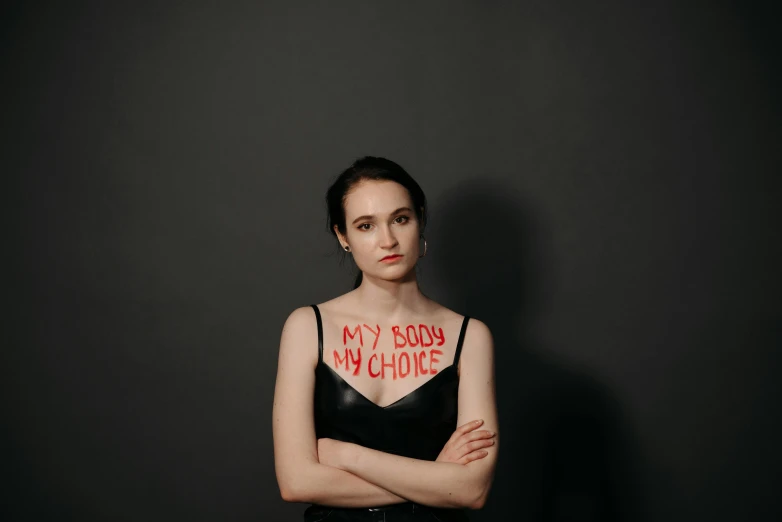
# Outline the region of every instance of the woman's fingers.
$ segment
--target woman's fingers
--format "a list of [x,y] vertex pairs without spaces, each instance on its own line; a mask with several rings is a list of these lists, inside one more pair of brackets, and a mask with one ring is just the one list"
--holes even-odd
[[484,450],[478,450],[467,454],[457,461],[457,463],[462,464],[466,464],[473,461],[486,457],[488,455],[488,451]]
[[467,442],[454,450],[458,454],[460,454],[460,457],[475,451],[479,449],[489,447],[494,445],[494,438],[485,438]]
[[457,428],[454,434],[458,436],[465,434],[471,431],[476,429],[485,422],[481,419],[478,420],[474,420],[467,423]]
[[491,431],[487,430],[478,430],[464,435],[457,441],[455,445],[457,449],[471,442],[478,440],[493,439],[495,433]]
[[489,447],[494,445],[494,439],[482,439],[466,443],[463,447],[469,453],[481,448]]
[[[466,423],[456,429],[446,443],[440,453],[437,460],[455,462],[455,457],[458,453],[457,448],[461,446],[464,442],[460,440],[461,437],[475,430],[482,425],[484,421],[482,419],[478,419]],[[453,458],[454,460],[449,460]]]
[[461,437],[467,442],[475,440],[494,437],[495,433],[489,430],[477,430],[466,434]]
[[456,429],[451,436],[446,444],[455,444],[459,438],[468,433],[476,429],[483,424],[483,419],[474,420],[464,424]]
[[479,448],[487,446],[489,444],[477,444],[469,445],[471,442],[489,439],[494,436],[494,433],[487,430],[481,430],[475,431],[485,422],[481,419],[477,419],[464,424],[456,429],[444,447],[438,459],[456,461]]
[[448,452],[457,463],[464,464],[483,458],[488,455],[488,451],[482,448],[487,448],[495,444],[495,433],[489,430],[476,430],[483,424],[483,420],[475,420],[458,427],[449,440],[447,447]]

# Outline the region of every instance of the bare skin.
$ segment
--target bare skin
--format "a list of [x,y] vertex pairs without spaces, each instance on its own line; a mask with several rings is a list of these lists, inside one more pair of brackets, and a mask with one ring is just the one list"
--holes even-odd
[[[487,497],[496,464],[498,447],[496,406],[494,392],[493,343],[489,329],[478,319],[470,319],[457,369],[460,377],[457,429],[435,462],[409,459],[330,439],[315,439],[312,409],[317,331],[313,312],[308,306],[292,311],[283,329],[274,402],[273,421],[276,471],[284,500],[348,507],[364,507],[396,503],[408,500],[431,506],[481,508]],[[419,257],[419,227],[407,189],[395,183],[371,181],[359,184],[345,199],[346,233],[336,230],[340,243],[349,248],[364,277],[359,288],[319,305],[323,317],[324,362],[364,396],[379,406],[389,405],[419,387],[452,363],[463,317],[426,297],[418,288],[414,269]],[[388,264],[380,260],[389,255],[402,255]],[[412,354],[407,362],[400,357],[402,352]]]

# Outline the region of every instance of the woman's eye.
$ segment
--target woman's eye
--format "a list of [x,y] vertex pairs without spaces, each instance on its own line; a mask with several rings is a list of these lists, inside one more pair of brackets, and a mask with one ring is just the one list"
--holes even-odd
[[[405,223],[409,221],[411,219],[407,216],[399,216],[392,221],[395,223]],[[364,231],[369,230],[373,224],[369,223],[364,223],[362,224],[357,226],[357,229]]]

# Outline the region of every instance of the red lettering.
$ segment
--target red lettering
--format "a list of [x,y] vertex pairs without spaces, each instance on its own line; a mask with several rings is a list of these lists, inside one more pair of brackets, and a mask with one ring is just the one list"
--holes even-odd
[[424,367],[424,363],[423,360],[426,356],[426,351],[422,351],[419,353],[419,357],[418,359],[420,367],[420,374],[425,375],[429,374],[429,370],[428,370]]
[[345,354],[344,358],[340,358],[337,350],[333,350],[334,363],[335,369],[338,369],[340,364],[343,363],[345,364],[345,370],[349,372],[348,348],[345,349]]
[[360,365],[362,357],[360,346],[357,350],[358,355],[357,359],[353,357],[353,353],[351,349],[346,348],[347,354],[346,352],[346,357],[349,355],[352,363],[355,365],[355,370],[353,371],[353,375],[359,375],[360,369]]
[[335,369],[339,369],[339,365],[344,363],[346,371],[351,371],[349,367],[351,362],[356,366],[352,375],[359,375],[360,369],[360,365],[362,357],[360,348],[357,349],[357,357],[355,357],[351,348],[345,348],[345,356],[340,358],[338,350],[333,351]]
[[373,345],[373,350],[375,349],[379,338],[380,333],[380,329],[381,330],[379,325],[376,325],[377,329],[376,333],[372,328],[365,324],[362,325],[375,335],[375,339]]
[[372,361],[377,359],[377,355],[376,353],[372,355],[368,361],[368,372],[371,378],[376,378],[381,375],[379,371],[376,373],[372,371]]
[[[418,335],[414,326],[409,324],[406,328],[406,334],[408,343],[410,347],[414,347],[418,346],[420,342]],[[415,343],[413,343],[410,333],[412,328],[412,333],[415,339]]]
[[[445,342],[444,334],[442,328],[438,328],[433,326],[432,329],[432,333],[434,337],[438,339],[437,346],[442,346]],[[437,331],[437,330],[439,330],[439,336]]]
[[357,333],[359,337],[359,342],[362,347],[363,345],[363,338],[362,331],[360,325],[357,325],[352,334],[350,332],[346,324],[343,329],[343,345],[347,345],[347,336],[354,340]]
[[443,353],[442,351],[435,349],[431,349],[430,351],[429,372],[433,375],[437,373],[437,369],[435,369],[431,366],[434,364],[440,362],[440,360],[435,358],[435,355],[442,355]]
[[[409,356],[407,352],[401,352],[399,360],[399,374],[401,378],[406,377],[410,372],[410,365],[411,365]],[[406,370],[403,372],[402,366],[403,356],[406,363]],[[415,353],[414,356],[415,359]]]
[[381,378],[385,380],[385,368],[388,367],[392,368],[393,372],[393,380],[396,380],[397,376],[396,366],[395,361],[395,354],[391,353],[391,363],[385,363],[385,354],[381,352],[381,370],[382,374]]
[[[394,325],[396,326],[392,326],[392,331],[394,335],[394,349],[403,348],[407,345],[405,336],[399,332],[399,326]],[[399,339],[401,339],[401,345],[399,340]]]
[[[419,331],[421,346],[424,347],[428,347],[433,345],[434,341],[433,337],[427,326],[423,324],[419,324]],[[427,344],[424,340],[424,331],[429,337],[429,341]]]

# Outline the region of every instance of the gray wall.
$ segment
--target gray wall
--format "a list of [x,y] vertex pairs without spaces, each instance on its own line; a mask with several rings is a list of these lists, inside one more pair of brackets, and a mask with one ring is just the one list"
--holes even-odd
[[3,155],[13,247],[3,373],[4,520],[295,520],[304,507],[280,501],[273,470],[270,414],[280,328],[291,309],[347,292],[353,280],[326,231],[323,196],[331,178],[361,155],[382,155],[401,163],[420,182],[431,202],[428,255],[419,265],[422,290],[449,307],[484,320],[495,333],[503,449],[490,502],[474,520],[487,520],[511,508],[524,520],[742,520],[782,513],[777,498],[782,460],[779,449],[780,277],[779,207],[780,123],[777,3],[753,4],[655,2],[642,9],[631,2],[461,2],[324,2],[306,7],[285,1],[198,8],[194,4],[9,6],[2,17]]

